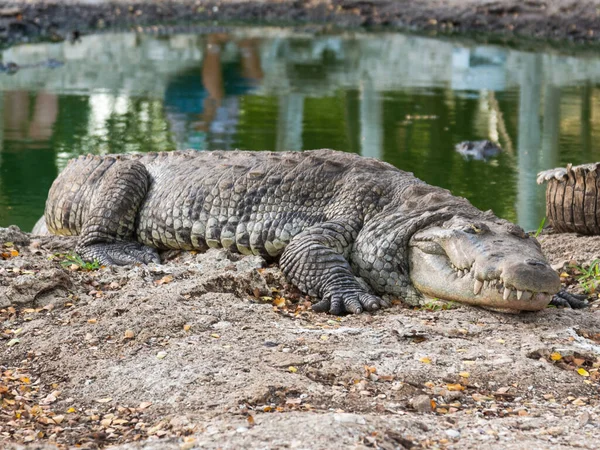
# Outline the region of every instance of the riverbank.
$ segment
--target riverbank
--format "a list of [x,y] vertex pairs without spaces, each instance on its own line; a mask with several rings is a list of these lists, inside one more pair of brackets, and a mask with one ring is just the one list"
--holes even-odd
[[[0,446],[7,449],[56,448],[179,449],[206,448],[330,448],[333,441],[343,448],[488,448],[492,449],[567,448],[596,448],[600,424],[600,338],[598,301],[586,310],[547,309],[537,313],[506,315],[470,307],[412,309],[400,304],[374,314],[339,317],[311,312],[309,300],[287,285],[278,267],[267,267],[262,259],[213,250],[206,253],[164,253],[164,265],[143,267],[109,267],[86,271],[62,255],[74,245],[68,238],[34,237],[15,228],[0,229],[0,345],[3,351],[0,366]],[[553,264],[561,264],[563,258],[592,258],[589,248],[600,248],[598,239],[564,235],[541,240]],[[569,254],[559,249],[568,241]]]
[[348,29],[381,28],[424,31],[445,34],[452,33],[487,34],[506,39],[515,37],[576,42],[600,42],[600,0],[540,0],[524,2],[516,0],[439,0],[421,1],[399,0],[320,0],[306,1],[284,0],[272,1],[268,0],[208,1],[201,0],[157,1],[105,1],[99,0],[59,1],[31,0],[27,1],[10,1],[0,8],[0,45],[8,45],[33,39],[48,39],[52,40],[75,39],[81,34],[108,29],[126,29],[158,33],[167,32],[193,24],[219,24],[232,23],[282,25],[301,27],[317,26],[320,30],[331,26]]

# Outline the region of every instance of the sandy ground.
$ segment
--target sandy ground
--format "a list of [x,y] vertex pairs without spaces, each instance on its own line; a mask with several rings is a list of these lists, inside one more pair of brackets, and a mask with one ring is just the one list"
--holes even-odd
[[0,46],[35,39],[59,40],[71,38],[80,34],[106,29],[128,29],[150,32],[161,32],[161,26],[194,23],[200,27],[217,23],[233,23],[308,26],[320,31],[332,26],[344,28],[381,28],[425,30],[430,33],[468,33],[479,38],[490,33],[503,38],[518,36],[565,41],[596,42],[600,40],[600,0],[346,0],[221,0],[119,1],[89,0],[9,0],[0,7]]
[[[547,309],[537,313],[505,315],[471,307],[410,309],[400,303],[382,312],[340,318],[311,312],[307,299],[287,285],[277,267],[266,267],[260,257],[243,257],[215,249],[205,253],[165,253],[166,263],[160,266],[113,268],[85,271],[66,263],[61,255],[74,245],[68,238],[35,238],[13,227],[0,230],[0,447],[39,449],[60,447],[137,449],[246,448],[442,448],[465,449],[597,448],[600,431],[600,301],[585,310]],[[550,235],[541,240],[553,263],[589,261],[600,254],[600,237],[586,238],[569,235]]]

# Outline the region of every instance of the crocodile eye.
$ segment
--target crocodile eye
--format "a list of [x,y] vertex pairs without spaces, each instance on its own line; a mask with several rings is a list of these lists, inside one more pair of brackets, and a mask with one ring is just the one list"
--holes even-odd
[[511,223],[507,225],[508,232],[513,235],[523,239],[527,239],[529,237],[520,226]]
[[423,242],[419,242],[418,246],[420,250],[421,250],[425,253],[436,255],[442,255],[442,256],[446,255],[446,253],[440,245],[435,242],[431,241],[421,241]]
[[488,232],[490,231],[489,227],[486,224],[482,223],[471,223],[462,230],[466,233],[473,234],[478,234]]

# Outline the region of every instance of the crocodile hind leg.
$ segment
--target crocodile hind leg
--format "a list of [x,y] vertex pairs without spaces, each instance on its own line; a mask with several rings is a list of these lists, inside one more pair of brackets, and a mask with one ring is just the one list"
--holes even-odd
[[105,173],[98,185],[82,228],[76,251],[82,258],[89,260],[97,259],[100,263],[110,265],[123,265],[135,263],[148,263],[153,262],[160,263],[160,259],[155,249],[142,245],[134,240],[135,228],[138,211],[147,193],[150,182],[149,175],[144,165],[137,161],[117,160]]
[[359,313],[364,310],[373,311],[388,305],[384,300],[367,292],[357,281],[344,255],[349,253],[353,241],[358,233],[347,223],[340,221],[329,221],[307,229],[293,238],[284,251],[280,260],[280,267],[288,279],[302,291],[322,299],[312,307],[317,311],[328,311],[333,314],[337,315],[343,312]]

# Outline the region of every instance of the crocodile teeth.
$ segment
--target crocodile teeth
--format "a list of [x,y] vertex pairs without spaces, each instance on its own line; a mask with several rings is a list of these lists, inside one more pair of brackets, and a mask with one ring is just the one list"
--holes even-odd
[[504,289],[503,298],[504,300],[508,300],[512,292],[511,289],[506,288]]
[[517,291],[517,298],[520,300],[530,300],[533,294],[529,291]]
[[483,286],[483,282],[480,282],[482,281],[476,279],[475,281],[474,288],[474,294],[477,295],[480,293]]
[[483,285],[484,289],[486,289],[490,287],[490,283],[487,279],[486,281],[484,281]]
[[538,292],[535,296],[534,300],[535,302],[550,301],[551,295],[540,292]]
[[463,272],[464,276],[467,276],[469,272],[469,269],[463,269]]

